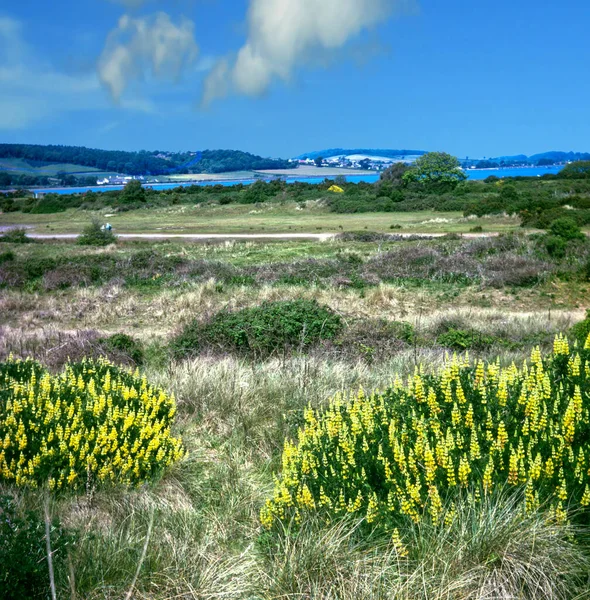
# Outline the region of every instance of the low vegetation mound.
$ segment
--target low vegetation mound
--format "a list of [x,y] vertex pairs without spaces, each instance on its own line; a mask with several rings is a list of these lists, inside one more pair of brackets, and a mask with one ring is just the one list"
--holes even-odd
[[182,441],[171,434],[171,427],[176,409],[174,399],[138,375],[115,367],[104,360],[82,362],[68,365],[60,375],[52,376],[40,364],[30,360],[10,361],[0,364],[0,480],[21,487],[40,487],[47,484],[51,490],[92,488],[96,485],[110,483],[137,485],[153,478],[183,455]]
[[583,347],[571,349],[566,338],[558,336],[551,356],[543,358],[538,348],[532,352],[530,363],[501,369],[499,362],[487,363],[454,357],[433,376],[418,368],[405,384],[398,378],[388,391],[367,395],[362,391],[349,400],[336,395],[326,410],[308,409],[296,442],[286,441],[282,461],[283,469],[275,485],[274,493],[260,512],[263,526],[271,529],[277,522],[302,522],[318,512],[328,519],[351,515],[365,519],[367,524],[393,533],[407,521],[451,524],[455,507],[462,497],[476,503],[499,489],[523,490],[527,511],[546,506],[558,522],[567,521],[567,509],[587,509],[590,505],[590,336]]
[[78,241],[79,245],[94,246],[107,246],[116,242],[116,237],[112,231],[102,226],[98,221],[94,221],[84,228],[83,233],[79,236]]
[[320,305],[316,300],[300,300],[291,301],[265,302],[259,306],[245,309],[235,312],[224,311],[217,314],[210,320],[206,322],[195,320],[187,326],[173,342],[172,346],[175,356],[179,358],[195,355],[204,350],[217,349],[223,352],[231,352],[251,355],[255,357],[266,357],[296,349],[305,349],[323,340],[334,338],[343,328],[342,318],[326,306]]
[[31,238],[26,235],[26,229],[22,228],[14,228],[6,231],[0,238],[0,242],[15,244],[21,244],[32,243],[35,241]]

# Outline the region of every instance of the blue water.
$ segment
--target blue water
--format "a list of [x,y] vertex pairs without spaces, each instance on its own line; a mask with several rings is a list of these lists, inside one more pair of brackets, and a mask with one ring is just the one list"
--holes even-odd
[[[481,180],[493,175],[499,177],[540,176],[546,174],[555,174],[562,170],[563,166],[553,166],[549,167],[532,167],[476,170],[467,170],[468,179]],[[149,184],[145,186],[159,191],[194,185],[203,186],[219,185],[228,186],[233,186],[237,184],[250,184],[257,180],[251,179],[244,180],[216,181],[179,183]],[[63,195],[84,193],[89,191],[98,192],[115,191],[123,189],[124,185],[118,186],[96,186],[82,187],[37,189],[34,193],[55,193]],[[379,179],[379,175],[356,175],[345,177],[349,183],[376,183]],[[290,183],[299,182],[315,184],[322,182],[324,177],[289,177],[286,182]]]

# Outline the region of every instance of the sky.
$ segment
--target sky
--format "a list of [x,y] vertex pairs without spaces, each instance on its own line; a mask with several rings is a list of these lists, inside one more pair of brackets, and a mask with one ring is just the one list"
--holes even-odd
[[497,0],[492,3],[458,0],[87,0],[4,0],[0,6],[0,142],[80,145],[107,149],[190,150],[229,148],[286,158],[325,148],[391,148],[446,151],[461,157],[488,157],[555,150],[590,151],[590,3],[586,0],[564,2]]

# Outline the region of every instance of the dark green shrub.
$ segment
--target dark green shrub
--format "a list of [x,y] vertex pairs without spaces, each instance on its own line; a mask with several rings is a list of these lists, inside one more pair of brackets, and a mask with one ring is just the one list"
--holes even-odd
[[235,312],[220,312],[207,322],[203,323],[196,320],[189,324],[172,343],[172,349],[175,356],[179,358],[194,355],[205,350],[215,350],[248,354],[258,357],[265,357],[295,349],[301,349],[309,347],[321,340],[334,338],[343,328],[342,319],[328,307],[320,305],[314,300],[297,300],[293,301],[266,302],[259,306],[245,309]]
[[[0,498],[0,600],[15,600],[44,599],[49,597],[49,577],[46,550],[44,521],[34,512],[23,513],[19,511],[12,498],[5,496]],[[53,561],[57,572],[63,571],[65,566],[64,561],[67,546],[73,542],[73,536],[64,531],[56,519],[51,526],[51,541]]]
[[518,201],[519,195],[514,185],[510,184],[506,184],[502,186],[500,194],[500,198],[507,204],[509,204]]
[[14,260],[16,256],[15,256],[14,252],[10,251],[1,252],[0,255],[0,264],[6,263]]
[[581,239],[585,239],[585,237],[581,230],[579,225],[572,218],[564,217],[552,222],[549,227],[550,232],[555,236],[557,236],[567,241]]
[[584,266],[583,273],[584,276],[586,281],[590,282],[590,258],[588,258]]
[[136,340],[127,334],[119,333],[108,337],[99,339],[98,342],[104,346],[108,351],[119,352],[127,356],[137,365],[142,365],[144,358],[143,346]]
[[97,221],[92,221],[83,231],[83,232],[78,239],[78,244],[82,245],[99,246],[105,246],[116,243],[116,237],[113,232],[102,228],[101,224]]
[[475,233],[479,233],[483,232],[483,228],[481,225],[477,225],[470,229],[470,232]]
[[3,242],[17,244],[32,243],[35,241],[26,235],[26,230],[23,228],[17,228],[6,231],[0,238],[0,242]]
[[564,258],[566,253],[568,244],[565,238],[555,235],[547,235],[543,237],[544,246],[547,252],[551,257],[556,258]]
[[484,349],[494,344],[497,340],[493,337],[474,330],[449,329],[449,330],[439,335],[437,341],[441,346],[460,352],[471,349]]
[[584,346],[590,334],[590,309],[589,309],[584,320],[576,324],[571,328],[570,332],[582,347]]
[[35,279],[43,276],[47,272],[56,268],[57,264],[56,260],[48,257],[30,256],[25,259],[22,265],[22,271],[26,274],[29,279]]

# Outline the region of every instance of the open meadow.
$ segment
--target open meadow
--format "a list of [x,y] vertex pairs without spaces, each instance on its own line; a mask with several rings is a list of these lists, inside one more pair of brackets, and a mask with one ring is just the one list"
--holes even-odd
[[[523,230],[521,214],[467,214],[463,209],[336,213],[320,191],[303,188],[304,201],[224,202],[171,202],[171,195],[153,196],[150,206],[87,205],[39,213],[28,200],[15,199],[20,209],[2,213],[2,225],[26,225],[28,233],[83,233],[81,240],[34,240],[17,230],[0,237],[0,493],[3,515],[0,560],[12,566],[4,580],[9,598],[48,597],[48,538],[57,598],[104,599],[124,598],[274,600],[292,598],[343,600],[514,598],[563,600],[589,597],[590,402],[590,242],[572,220]],[[117,240],[99,226],[108,219],[117,232],[190,233],[330,232],[337,235],[323,241],[231,241],[192,243],[176,239],[156,242]],[[447,234],[432,240],[421,233]]]

